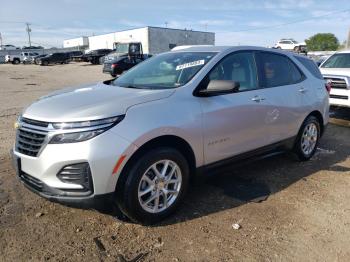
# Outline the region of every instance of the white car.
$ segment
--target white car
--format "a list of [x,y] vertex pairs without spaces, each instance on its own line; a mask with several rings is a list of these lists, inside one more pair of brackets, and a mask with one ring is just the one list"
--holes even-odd
[[327,80],[331,87],[330,98],[330,105],[345,107],[350,108],[350,50],[336,53],[331,56],[321,64],[320,69],[323,75],[325,80]]
[[301,52],[306,53],[306,43],[304,42],[300,43],[296,41],[293,39],[281,39],[275,44],[275,48],[279,49],[296,51],[297,52]]
[[34,57],[40,54],[37,53],[35,52],[21,52],[20,54],[14,55],[6,55],[5,58],[5,62],[8,63],[18,64],[22,62],[24,63],[28,63],[33,61],[33,57]]

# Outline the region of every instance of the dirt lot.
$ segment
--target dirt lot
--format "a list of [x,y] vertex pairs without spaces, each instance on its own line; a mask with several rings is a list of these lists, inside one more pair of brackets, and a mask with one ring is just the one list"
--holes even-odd
[[[350,261],[350,128],[331,124],[328,128],[317,153],[311,161],[301,164],[288,154],[276,156],[225,172],[214,178],[205,179],[192,187],[182,208],[173,216],[160,225],[147,227],[120,221],[110,215],[103,214],[93,210],[84,210],[66,207],[43,199],[27,190],[17,179],[10,163],[9,150],[14,140],[13,124],[18,114],[27,105],[44,94],[63,87],[108,79],[108,75],[101,74],[101,66],[93,66],[84,63],[43,67],[31,65],[0,65],[0,261],[201,261]],[[268,195],[265,201],[257,202],[255,198]],[[231,226],[236,222],[242,227],[236,230]],[[350,111],[343,113],[343,117],[350,116]]]

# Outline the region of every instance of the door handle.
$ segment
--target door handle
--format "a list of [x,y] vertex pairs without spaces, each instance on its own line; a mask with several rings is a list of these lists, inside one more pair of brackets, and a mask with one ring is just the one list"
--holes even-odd
[[259,96],[254,96],[251,100],[255,102],[260,102],[265,100],[266,99]]
[[302,87],[298,90],[300,93],[304,93],[307,92],[307,89],[306,89]]

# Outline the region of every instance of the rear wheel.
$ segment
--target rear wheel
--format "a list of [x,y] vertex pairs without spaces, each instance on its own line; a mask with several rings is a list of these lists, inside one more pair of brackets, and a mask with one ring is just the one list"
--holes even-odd
[[165,218],[175,211],[183,198],[188,187],[189,175],[189,168],[186,160],[181,153],[174,149],[170,148],[157,148],[146,153],[132,164],[130,171],[121,175],[127,176],[126,181],[117,187],[117,203],[119,207],[125,215],[135,222],[145,224],[153,224]]
[[19,64],[20,62],[20,60],[18,59],[14,59],[13,62],[13,64]]
[[310,159],[314,154],[316,151],[320,136],[320,124],[317,118],[313,116],[309,116],[304,122],[300,130],[294,147],[294,151],[297,155],[300,160],[302,161],[306,161]]

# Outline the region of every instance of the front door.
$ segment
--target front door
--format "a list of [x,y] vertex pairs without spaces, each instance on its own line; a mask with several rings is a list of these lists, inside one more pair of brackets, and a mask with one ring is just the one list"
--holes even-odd
[[227,56],[216,65],[207,76],[208,81],[213,80],[231,80],[240,83],[240,90],[236,93],[221,95],[210,97],[199,97],[203,115],[204,156],[206,164],[208,164],[262,147],[268,144],[268,134],[266,134],[266,124],[265,120],[268,112],[268,105],[264,96],[264,90],[259,88],[254,52],[246,51],[242,52],[236,52]]

